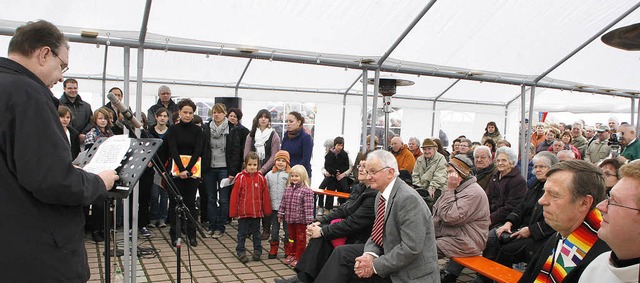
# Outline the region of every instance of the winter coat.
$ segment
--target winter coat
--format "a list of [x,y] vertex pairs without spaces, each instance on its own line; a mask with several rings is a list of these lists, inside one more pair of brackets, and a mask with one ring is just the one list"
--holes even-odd
[[398,164],[398,170],[406,170],[411,174],[412,174],[415,164],[416,160],[408,149],[406,145],[403,145],[402,147],[397,153],[392,151],[392,152],[396,159]]
[[281,150],[287,151],[290,155],[290,166],[292,167],[296,165],[303,165],[306,169],[310,179],[312,171],[310,162],[312,157],[313,145],[313,138],[302,128],[291,140],[286,132],[282,140]]
[[502,140],[502,136],[499,132],[498,129],[495,129],[494,133],[490,133],[486,132],[484,133],[482,138],[481,139],[480,144],[484,145],[485,141],[488,139],[493,139],[493,140],[497,145],[498,141]]
[[[319,216],[317,219],[322,224],[323,237],[330,240],[343,237],[347,237],[346,244],[364,244],[370,236],[375,218],[374,202],[378,192],[366,186],[362,183],[353,186],[351,195],[346,202],[340,206],[336,208],[328,215]],[[342,217],[343,221],[328,225],[331,221]]]
[[[148,110],[147,116],[148,126],[150,128],[156,125],[155,114],[157,110],[161,108],[165,108],[161,101],[162,100],[158,99],[157,103],[151,106]],[[179,111],[178,106],[173,100],[169,100],[168,106],[166,108],[169,112],[167,114],[169,118],[167,122],[168,126],[173,124],[172,115],[172,114],[177,112]]]
[[540,143],[544,142],[546,138],[546,134],[538,135],[535,131],[532,135],[530,140],[531,144],[533,144],[536,149]]
[[516,206],[519,205],[524,198],[527,190],[526,185],[526,181],[518,168],[514,167],[507,175],[500,177],[500,173],[499,171],[492,175],[492,177],[489,183],[487,192],[489,200],[491,215],[491,226],[503,223]]
[[349,158],[347,153],[343,149],[336,155],[332,149],[325,155],[324,169],[332,176],[336,176],[349,170]]
[[[281,139],[277,132],[274,130],[269,138],[265,143],[265,159],[260,161],[261,167],[259,171],[265,174],[271,170],[275,164],[275,157],[276,153],[280,150]],[[244,147],[243,157],[246,157],[247,154],[252,151],[257,151],[254,144],[254,140],[249,133],[246,137]]]
[[262,218],[265,216],[270,215],[272,210],[267,182],[263,175],[258,172],[254,173],[250,173],[244,170],[236,176],[230,199],[229,217],[234,218]]
[[528,227],[532,238],[537,241],[539,241],[540,246],[545,242],[548,237],[555,233],[552,227],[547,224],[544,218],[542,205],[537,202],[544,193],[544,183],[537,180],[528,190],[523,200],[506,218],[507,221],[512,223],[512,231],[524,227]]
[[608,157],[611,152],[611,149],[609,145],[607,140],[601,141],[597,139],[592,141],[588,147],[586,151],[584,160],[589,162],[595,164]]
[[414,185],[422,188],[445,189],[447,182],[446,163],[445,157],[441,154],[435,151],[434,157],[428,160],[423,155],[418,158],[413,169],[412,180]]
[[279,210],[285,190],[286,190],[289,174],[283,170],[275,173],[271,171],[268,172],[265,177],[269,188],[269,192],[272,210]]
[[[242,148],[235,146],[230,146],[233,144],[237,144],[241,141],[237,139],[240,136],[232,132],[235,130],[232,123],[228,122],[229,132],[225,138],[225,158],[227,171],[229,176],[234,176],[240,172],[243,164],[243,157]],[[211,166],[212,155],[211,142],[211,132],[210,123],[215,123],[212,121],[203,126],[204,136],[204,144],[202,160],[203,173],[207,172],[212,169]]]
[[448,257],[464,257],[481,255],[487,243],[490,221],[489,201],[485,192],[477,183],[475,177],[471,177],[459,185],[455,190],[445,189],[443,193],[433,206],[433,219],[436,239],[436,243],[438,250]]
[[93,115],[93,112],[90,104],[82,100],[81,96],[78,94],[73,102],[70,101],[66,93],[63,93],[59,100],[60,104],[67,107],[71,110],[73,118],[70,125],[77,131],[81,134],[87,133],[93,126],[91,119]]
[[474,166],[473,172],[477,179],[477,183],[487,192],[488,184],[492,177],[497,171],[497,169],[493,163],[488,167],[480,170],[477,170]]
[[313,222],[314,210],[314,204],[313,191],[305,185],[301,183],[290,185],[286,188],[280,208],[278,211],[278,219],[284,219],[289,224],[309,224]]

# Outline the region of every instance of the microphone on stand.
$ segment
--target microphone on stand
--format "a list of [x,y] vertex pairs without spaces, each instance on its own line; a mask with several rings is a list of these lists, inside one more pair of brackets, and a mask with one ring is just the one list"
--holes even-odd
[[112,92],[107,93],[107,97],[110,101],[120,112],[124,117],[130,123],[133,128],[141,129],[142,127],[142,123],[140,123],[130,110],[130,109],[123,104]]

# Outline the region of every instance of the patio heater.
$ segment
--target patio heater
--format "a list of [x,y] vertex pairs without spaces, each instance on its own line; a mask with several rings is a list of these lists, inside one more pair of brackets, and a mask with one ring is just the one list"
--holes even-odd
[[[389,115],[392,111],[392,96],[396,94],[396,86],[409,86],[414,85],[413,81],[406,80],[393,78],[379,78],[379,92],[383,97],[383,109],[385,117],[384,129],[384,133],[383,148],[388,150],[388,146],[389,124]],[[375,85],[375,80],[373,79],[369,79],[367,84]],[[371,121],[372,127],[375,127],[375,121]],[[376,112],[376,109],[372,110]]]

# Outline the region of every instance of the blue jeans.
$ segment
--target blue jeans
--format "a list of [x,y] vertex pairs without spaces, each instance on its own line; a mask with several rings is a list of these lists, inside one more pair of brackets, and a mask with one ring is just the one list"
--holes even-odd
[[261,218],[242,218],[238,220],[238,229],[237,240],[238,240],[236,249],[237,255],[246,254],[245,244],[246,238],[250,235],[252,235],[254,254],[261,255],[262,251],[262,248],[260,236],[260,230]]
[[150,218],[149,216],[150,221],[159,221],[161,220],[165,222],[167,221],[168,213],[168,195],[166,190],[154,183],[151,193],[150,204]]
[[219,184],[222,179],[228,178],[228,174],[226,168],[213,168],[203,174],[203,180],[206,187],[208,199],[208,207],[207,209],[210,227],[210,231],[214,231],[225,232],[225,223],[228,217],[229,211],[230,194],[232,186],[220,188]]

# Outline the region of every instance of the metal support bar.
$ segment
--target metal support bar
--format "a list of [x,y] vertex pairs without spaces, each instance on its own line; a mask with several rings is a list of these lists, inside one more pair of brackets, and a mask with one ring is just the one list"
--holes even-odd
[[[374,140],[376,136],[377,106],[377,101],[379,92],[378,87],[379,89],[380,70],[376,68],[374,79],[374,86],[372,107],[371,122],[370,136],[371,136],[369,149],[374,151],[375,147],[375,140]],[[386,149],[386,143],[388,142],[384,142],[385,146],[385,151]]]
[[[636,125],[638,124],[635,116],[636,106],[637,99],[630,99],[631,101],[631,123],[632,125]],[[640,115],[640,112],[639,113]],[[637,134],[637,131],[636,132]]]
[[[366,146],[367,128],[367,111],[368,81],[368,71],[363,69],[362,74],[363,91],[362,96],[362,128],[361,133],[362,137],[361,140],[363,143],[360,148],[360,152],[365,153],[367,150]],[[371,140],[371,144],[373,144],[373,140]],[[360,164],[355,164],[358,165]]]
[[345,136],[344,135],[345,127],[346,105],[346,99],[349,92],[355,85],[360,79],[362,76],[362,74],[360,74],[356,80],[350,85],[344,93],[343,97],[342,110],[342,124],[341,135]]
[[102,88],[102,94],[101,99],[102,104],[100,105],[105,105],[106,103],[105,97],[106,89],[106,71],[108,59],[108,45],[105,45],[104,60],[103,64],[102,83],[101,82]]
[[434,130],[435,126],[436,104],[438,101],[440,97],[441,97],[447,92],[461,80],[459,79],[455,80],[450,86],[433,99],[432,112],[432,119],[431,132],[431,136],[434,137],[435,136],[435,132]]
[[521,159],[521,164],[520,168],[521,174],[526,179],[527,175],[528,163],[523,163],[528,159],[527,154],[526,155],[528,146],[525,147],[525,134],[526,130],[525,125],[525,112],[526,100],[525,93],[526,95],[525,86],[521,86],[521,103],[520,107],[521,111],[520,120],[519,147]]
[[593,41],[598,38],[608,30],[635,10],[640,6],[640,1],[638,3],[624,13],[609,24],[599,31],[586,41],[559,61],[550,68],[541,74],[533,80],[536,83],[546,76],[577,53]]
[[437,0],[431,0],[420,12],[403,32],[396,40],[392,45],[382,56],[377,63],[380,68],[390,55],[404,39],[408,34],[430,9],[434,5]]
[[252,61],[252,59],[250,58],[247,63],[243,71],[236,84],[235,89],[235,97],[238,97],[238,89],[242,80],[244,77]]
[[147,0],[145,4],[145,6],[143,14],[143,20],[141,26],[140,33],[138,41],[140,44],[144,44],[146,39],[148,22],[150,13],[150,9],[152,1],[153,0]]

